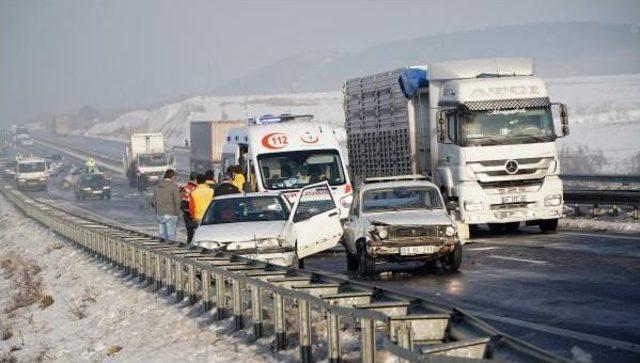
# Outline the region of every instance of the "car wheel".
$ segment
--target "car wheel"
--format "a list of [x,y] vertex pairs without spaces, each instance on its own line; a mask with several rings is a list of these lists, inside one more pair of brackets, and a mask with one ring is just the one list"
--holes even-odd
[[111,200],[111,194],[109,191],[106,195],[106,198],[107,200]]
[[103,193],[101,196],[100,194],[100,199],[103,200],[105,199],[105,195]]
[[453,250],[446,255],[440,259],[440,263],[443,270],[450,272],[457,271],[460,266],[462,258],[462,248],[461,244],[457,242],[455,245]]
[[358,256],[353,254],[348,251],[346,251],[346,257],[347,269],[349,272],[353,272],[358,270],[359,266],[359,260]]
[[80,196],[76,191],[75,196],[75,198],[78,202],[80,200]]
[[542,232],[547,233],[553,233],[557,231],[558,225],[558,219],[550,219],[548,220],[541,220],[539,226]]
[[363,246],[358,250],[359,256],[359,264],[358,269],[360,276],[365,277],[369,277],[374,274],[375,268],[375,260],[371,257]]

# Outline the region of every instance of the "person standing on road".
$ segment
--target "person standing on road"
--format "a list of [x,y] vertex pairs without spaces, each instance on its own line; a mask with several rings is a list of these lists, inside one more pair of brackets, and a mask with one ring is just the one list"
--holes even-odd
[[152,204],[156,212],[156,218],[158,222],[159,232],[159,237],[168,240],[175,240],[177,223],[178,216],[180,212],[181,200],[180,189],[178,185],[174,180],[175,176],[175,171],[169,168],[165,173],[162,181],[160,181],[153,191]]
[[210,188],[215,189],[216,187],[215,175],[213,170],[207,170],[204,175],[205,177],[205,182]]
[[187,233],[187,243],[191,243],[196,226],[196,224],[193,219],[189,210],[189,204],[190,196],[191,192],[195,189],[197,185],[196,180],[197,173],[191,172],[189,176],[189,180],[186,184],[182,189],[182,196],[181,207],[183,214],[185,226]]
[[207,208],[213,199],[214,195],[214,191],[211,187],[206,184],[206,179],[204,175],[200,174],[196,176],[197,187],[191,192],[189,202],[189,210],[195,224],[199,224],[202,219]]
[[240,190],[234,185],[233,180],[233,172],[228,172],[230,173],[226,173],[221,184],[218,185],[215,190],[215,194],[216,196],[232,194],[240,193]]
[[243,172],[242,168],[238,165],[237,165],[232,168],[233,175],[233,179],[232,182],[239,191],[242,191],[246,180],[243,174]]

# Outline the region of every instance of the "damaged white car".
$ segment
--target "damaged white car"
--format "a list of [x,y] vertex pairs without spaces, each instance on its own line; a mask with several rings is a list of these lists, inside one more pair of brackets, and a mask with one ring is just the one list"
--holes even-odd
[[363,276],[374,274],[376,262],[385,261],[389,262],[420,261],[430,264],[438,261],[445,270],[458,270],[462,256],[462,247],[456,231],[454,219],[448,214],[440,192],[436,185],[426,180],[409,180],[419,178],[409,177],[399,177],[392,180],[385,178],[370,179],[356,192],[349,216],[344,225],[344,242],[347,258],[347,266],[350,271],[358,271]]
[[290,205],[286,198],[279,193],[247,193],[226,195],[214,198],[195,233],[193,240],[193,245],[214,250],[222,250],[279,265],[303,268],[303,258],[334,247],[339,243],[343,233],[339,212],[328,184],[323,183],[309,186],[302,189],[294,206]]

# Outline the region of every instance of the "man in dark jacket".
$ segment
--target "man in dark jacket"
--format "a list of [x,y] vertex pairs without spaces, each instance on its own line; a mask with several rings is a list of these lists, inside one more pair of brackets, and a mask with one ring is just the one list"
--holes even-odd
[[163,179],[154,189],[152,200],[152,204],[156,212],[156,218],[158,222],[159,232],[159,237],[163,239],[175,240],[178,216],[181,210],[181,200],[180,189],[178,185],[174,180],[175,174],[175,170],[169,169],[165,172]]
[[233,173],[231,172],[227,172],[223,178],[223,182],[215,188],[215,196],[226,195],[231,194],[240,193],[240,191],[233,183]]

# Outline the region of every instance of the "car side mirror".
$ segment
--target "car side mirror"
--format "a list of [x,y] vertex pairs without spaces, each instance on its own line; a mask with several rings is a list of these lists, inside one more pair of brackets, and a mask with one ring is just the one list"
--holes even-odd
[[457,206],[458,208],[458,203],[454,200],[448,200],[446,204],[446,206],[447,210],[452,211],[456,210]]

